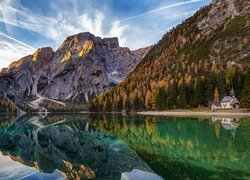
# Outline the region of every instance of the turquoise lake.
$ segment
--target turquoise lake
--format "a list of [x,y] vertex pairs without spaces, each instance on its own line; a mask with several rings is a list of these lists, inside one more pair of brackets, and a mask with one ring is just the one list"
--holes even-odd
[[83,114],[73,114],[53,115],[51,114],[46,117],[35,115],[16,118],[11,115],[0,115],[0,179],[114,179],[234,179],[250,179],[250,118],[245,118],[215,117],[207,118],[187,118],[181,117],[135,116],[107,115],[93,114],[89,115]]

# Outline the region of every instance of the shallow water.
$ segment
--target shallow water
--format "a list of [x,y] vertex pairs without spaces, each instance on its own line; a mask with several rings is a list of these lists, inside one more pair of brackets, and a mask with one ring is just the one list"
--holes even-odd
[[250,179],[250,141],[249,137],[250,129],[250,119],[228,118],[216,118],[216,117],[204,119],[192,118],[182,118],[147,116],[129,116],[123,117],[119,115],[109,115],[105,116],[97,115],[70,115],[50,115],[44,118],[38,116],[15,118],[8,116],[0,116],[0,179],[18,179],[22,178],[29,179],[63,179],[67,178],[72,179],[78,178],[113,179],[124,179],[128,178],[133,179],[180,179],[229,178]]

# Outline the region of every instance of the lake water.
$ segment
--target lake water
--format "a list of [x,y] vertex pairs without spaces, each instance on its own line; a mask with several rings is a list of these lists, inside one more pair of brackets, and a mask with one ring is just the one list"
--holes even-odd
[[0,117],[0,179],[75,179],[79,178],[84,179],[185,179],[229,179],[250,179],[250,119],[244,118],[221,118],[217,117],[209,118],[183,118],[148,116],[129,116],[123,117],[120,115],[85,115],[81,114],[69,115],[49,115],[45,117],[40,116],[20,117],[16,119],[15,117],[2,115]]

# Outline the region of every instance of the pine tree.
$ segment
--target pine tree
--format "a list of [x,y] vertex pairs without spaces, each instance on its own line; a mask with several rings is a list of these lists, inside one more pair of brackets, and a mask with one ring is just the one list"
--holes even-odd
[[166,109],[167,99],[167,95],[164,87],[160,87],[158,90],[156,98],[156,106],[157,110],[162,110]]
[[112,109],[116,111],[122,111],[122,97],[119,95],[115,100],[113,104],[113,108]]
[[202,81],[200,77],[198,77],[196,88],[196,92],[195,90],[196,94],[196,105],[197,107],[201,105],[202,99]]
[[214,91],[213,101],[214,103],[218,103],[219,101],[219,94],[217,86]]
[[176,108],[176,101],[178,94],[178,85],[176,81],[174,81],[172,87],[170,91],[170,96],[168,100],[167,99],[169,106],[170,109],[175,108]]
[[151,110],[152,106],[152,104],[151,91],[149,90],[147,90],[145,100],[145,104],[146,110]]
[[238,69],[236,69],[235,74],[233,81],[233,87],[235,94],[236,97],[240,100],[241,100],[241,92],[243,88],[244,84],[244,74],[241,73],[241,71],[240,73]]
[[127,109],[128,107],[128,97],[126,93],[124,93],[123,96],[122,103],[122,107],[123,109]]
[[230,61],[227,65],[227,70],[225,74],[225,82],[228,89],[231,89],[232,87],[232,81],[234,77],[235,73],[234,68],[233,70],[233,66],[231,62]]
[[136,92],[133,104],[134,106],[134,110],[137,111],[140,109],[140,101],[137,93]]
[[206,101],[208,102],[212,102],[214,99],[214,91],[216,87],[216,76],[214,74],[210,74],[206,76],[206,80],[207,78],[206,83],[207,92],[206,94],[207,98]]
[[181,107],[182,108],[187,108],[188,107],[187,96],[187,87],[185,81],[182,85],[180,92]]
[[156,110],[157,109],[156,105],[157,97],[157,90],[153,90],[151,94],[152,100],[152,110]]
[[250,67],[247,71],[246,75],[245,76],[244,84],[241,96],[242,96],[242,103],[243,107],[248,108],[250,107]]
[[217,74],[216,80],[217,79],[216,87],[218,87],[218,90],[220,99],[221,99],[225,96],[227,95],[227,90],[225,82],[225,73],[221,71]]

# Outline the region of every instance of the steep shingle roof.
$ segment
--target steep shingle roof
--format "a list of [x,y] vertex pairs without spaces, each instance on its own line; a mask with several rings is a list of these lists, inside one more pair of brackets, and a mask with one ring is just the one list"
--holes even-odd
[[221,103],[228,102],[229,102],[234,99],[236,98],[229,96],[225,96],[221,101]]

